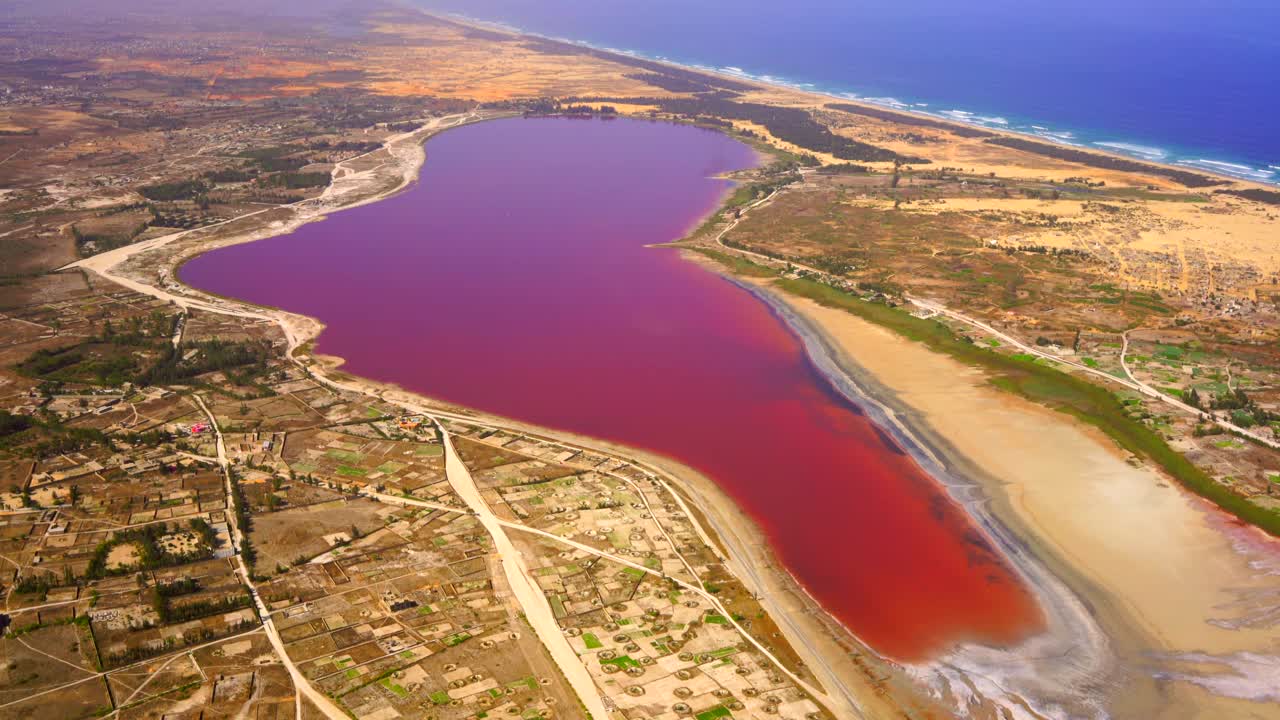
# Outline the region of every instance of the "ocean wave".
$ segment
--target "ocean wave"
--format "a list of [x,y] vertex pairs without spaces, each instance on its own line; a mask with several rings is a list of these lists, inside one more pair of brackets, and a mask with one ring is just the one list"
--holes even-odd
[[1274,181],[1277,171],[1269,170],[1260,170],[1247,165],[1229,162],[1207,159],[1184,159],[1176,161],[1178,164],[1197,168],[1208,171],[1243,179],[1259,181]]
[[1078,147],[1084,147],[1084,143],[1076,142],[1076,134],[1070,131],[1054,130],[1043,125],[1030,124],[1014,126],[1012,129],[1016,132],[1036,137],[1036,138],[1056,143]]
[[1169,153],[1165,150],[1161,148],[1141,145],[1123,142],[1100,141],[1093,143],[1094,145],[1135,155],[1150,160],[1162,160],[1168,157]]
[[483,20],[460,13],[448,13],[452,17],[469,23],[599,50],[615,52],[626,56],[664,62],[705,72],[729,75],[799,90],[821,92],[834,98],[860,101],[983,127],[1010,129],[1058,144],[1079,147],[1091,145],[1124,152],[1152,161],[1167,161],[1207,171],[1258,182],[1280,183],[1280,164],[1271,164],[1262,169],[1240,164],[1208,159],[1179,158],[1174,161],[1172,154],[1164,149],[1136,144],[1107,141],[1084,142],[1078,140],[1073,132],[1052,130],[1042,125],[1026,125],[1013,128],[1007,118],[997,115],[980,115],[974,112],[960,109],[934,111],[924,102],[905,102],[893,97],[863,97],[858,93],[841,89],[821,88],[813,83],[794,81],[767,74],[753,74],[738,66],[717,66],[630,50],[612,48],[579,40],[529,31],[510,24]]
[[901,101],[893,97],[867,97],[864,101],[876,104],[897,108],[904,108],[909,107],[909,104]]

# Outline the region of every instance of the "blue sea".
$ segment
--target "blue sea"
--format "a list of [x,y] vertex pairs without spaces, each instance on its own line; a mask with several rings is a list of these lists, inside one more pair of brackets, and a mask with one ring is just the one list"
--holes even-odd
[[1280,182],[1280,0],[1076,0],[1062,3],[1031,0],[768,0],[417,0],[425,8],[648,57],[721,70],[983,125],[1028,133],[1057,142],[1109,150],[1266,182]]

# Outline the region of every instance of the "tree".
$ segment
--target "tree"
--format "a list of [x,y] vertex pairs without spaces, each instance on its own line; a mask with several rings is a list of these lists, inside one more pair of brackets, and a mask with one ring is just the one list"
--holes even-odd
[[1201,406],[1201,399],[1196,389],[1192,386],[1184,395],[1186,403],[1192,407],[1199,409]]

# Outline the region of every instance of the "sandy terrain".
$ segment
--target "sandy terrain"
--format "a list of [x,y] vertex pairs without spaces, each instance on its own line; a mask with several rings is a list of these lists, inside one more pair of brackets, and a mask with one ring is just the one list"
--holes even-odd
[[[909,424],[936,445],[954,471],[979,481],[995,512],[1086,603],[1113,643],[1110,650],[1129,670],[1124,694],[1113,694],[1114,707],[1143,712],[1142,717],[1235,717],[1240,705],[1178,683],[1171,688],[1155,676],[1178,677],[1228,696],[1256,700],[1276,698],[1277,650],[1275,604],[1280,595],[1280,542],[1242,526],[1149,468],[1133,465],[1109,439],[1061,415],[990,388],[980,373],[851,315],[801,299],[787,298],[788,304],[824,330],[837,347],[882,385],[880,394],[897,399]],[[1280,706],[1249,705],[1253,717],[1280,717]]]
[[[832,337],[835,349],[857,360],[849,368],[878,399],[887,403],[951,473],[980,482],[980,496],[965,503],[1004,539],[1052,615],[1054,632],[1016,649],[964,648],[930,666],[906,669],[945,702],[993,711],[997,703],[1019,718],[1035,706],[1043,715],[1092,714],[1091,698],[1105,696],[1116,715],[1127,717],[1234,717],[1246,710],[1260,717],[1280,716],[1280,712],[1242,699],[1265,697],[1276,685],[1274,610],[1280,579],[1263,574],[1280,553],[1275,544],[1237,527],[1152,471],[1131,465],[1102,437],[1061,416],[991,390],[977,373],[837,311],[797,302],[795,307]],[[664,470],[701,511],[733,561],[734,571],[758,594],[829,695],[840,718],[862,711],[875,718],[909,708],[929,712],[931,701],[918,698],[902,669],[887,666],[838,629],[773,561],[756,527],[708,480],[667,460],[621,449]],[[494,100],[531,95],[603,94],[633,96],[666,94],[624,75],[635,69],[587,57],[539,54],[516,41],[462,43],[459,30],[428,25],[395,31],[416,43],[378,58],[370,90]],[[353,163],[335,170],[335,182],[319,203],[237,220],[235,227],[180,233],[96,256],[80,263],[133,288],[190,306],[224,312],[234,305],[175,286],[171,268],[182,259],[218,246],[281,234],[347,205],[377,201],[412,181],[423,159],[420,133],[393,140],[386,161],[375,170],[356,172]],[[924,149],[887,138],[894,126],[882,122],[885,142],[876,141],[874,120],[855,120],[859,138],[908,154],[927,154],[937,161],[1010,176],[1060,179],[1082,174],[1080,166],[950,136]],[[1226,216],[1189,203],[1161,203],[1161,217],[1178,223],[1187,240],[1255,260],[1271,251],[1259,241],[1240,245],[1238,233],[1257,241],[1274,228],[1272,217],[1253,203],[1214,200],[1240,211]],[[236,309],[241,318],[280,322],[295,350],[319,334],[320,323],[267,309]],[[427,402],[396,389],[342,377],[343,386],[415,404]],[[764,88],[745,99],[814,105],[814,96],[777,88]],[[1091,169],[1082,173],[1112,184],[1171,186],[1164,180]],[[1083,208],[1012,199],[1009,210],[1080,215]],[[1149,233],[1115,240],[1148,249],[1165,249],[1170,239],[1154,225]],[[599,441],[571,438],[580,445],[602,447]],[[302,75],[298,68],[281,68],[281,74]],[[150,287],[162,267],[161,289]]]

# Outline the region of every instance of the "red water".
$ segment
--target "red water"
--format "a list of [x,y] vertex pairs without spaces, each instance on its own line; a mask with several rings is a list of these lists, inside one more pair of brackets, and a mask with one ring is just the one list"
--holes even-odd
[[728,184],[711,176],[752,164],[750,149],[719,134],[686,126],[618,120],[514,119],[467,126],[431,139],[420,183],[398,197],[338,214],[289,235],[211,252],[185,265],[181,278],[197,287],[318,317],[327,325],[317,350],[347,359],[345,370],[471,407],[654,450],[700,469],[727,490],[763,527],[784,564],[825,607],[876,650],[900,660],[927,659],[963,639],[1008,645],[1040,626],[1039,610],[1021,583],[938,486],[812,368],[794,334],[767,306],[739,287],[680,258],[675,250],[644,247],[676,238],[717,204]]

